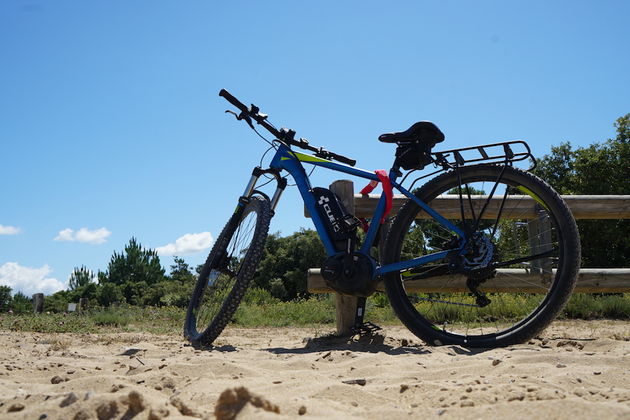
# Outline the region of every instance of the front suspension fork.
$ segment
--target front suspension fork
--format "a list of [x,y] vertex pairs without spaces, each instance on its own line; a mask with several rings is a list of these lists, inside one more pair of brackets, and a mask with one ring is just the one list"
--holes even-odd
[[[273,213],[287,185],[287,179],[280,176],[280,170],[270,168],[268,169],[263,169],[259,167],[255,167],[252,172],[252,175],[246,187],[242,197],[246,198],[251,196],[255,192],[260,194],[270,200],[270,206]],[[264,174],[270,174],[274,176],[277,183],[277,187],[271,199],[265,194],[255,189],[258,179]]]

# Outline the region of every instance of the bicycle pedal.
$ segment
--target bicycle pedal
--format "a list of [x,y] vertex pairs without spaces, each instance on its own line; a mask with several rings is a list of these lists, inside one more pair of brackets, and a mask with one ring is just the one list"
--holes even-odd
[[362,325],[352,327],[352,331],[355,335],[372,334],[378,331],[382,330],[383,329],[379,326],[370,322],[365,322],[361,324]]

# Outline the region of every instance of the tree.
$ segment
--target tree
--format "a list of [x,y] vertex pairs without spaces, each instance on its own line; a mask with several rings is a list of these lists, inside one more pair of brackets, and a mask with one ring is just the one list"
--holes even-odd
[[171,270],[170,275],[163,280],[153,285],[143,294],[141,303],[145,305],[187,307],[195,282],[196,277],[190,270],[190,266],[181,258],[174,256],[174,264],[170,266]]
[[535,174],[542,178],[562,194],[570,194],[572,190],[575,177],[575,172],[574,168],[575,154],[569,142],[564,142],[557,146],[552,146],[551,153],[538,160],[536,169],[534,171]]
[[123,294],[119,287],[113,283],[103,283],[98,289],[96,294],[96,298],[99,304],[103,306],[109,306],[115,302],[119,302],[123,300]]
[[151,249],[145,249],[136,239],[132,237],[122,253],[119,254],[115,252],[110,261],[106,275],[99,278],[99,281],[113,284],[119,287],[128,303],[133,304],[143,304],[142,296],[147,293],[150,287],[160,282],[165,280],[165,273],[160,263],[159,257],[155,251]]
[[181,258],[174,256],[174,264],[170,266],[171,271],[169,276],[171,280],[165,288],[165,292],[160,299],[160,304],[162,305],[182,307],[187,307],[196,281],[196,275],[192,273],[189,265]]
[[72,295],[72,299],[74,302],[78,302],[80,298],[86,298],[90,300],[95,299],[98,292],[99,286],[95,283],[91,282],[81,287],[74,291]]
[[273,296],[285,300],[289,300],[307,294],[306,278],[308,269],[314,267],[320,267],[326,256],[324,248],[316,232],[309,229],[301,229],[300,231],[286,237],[280,237],[278,233],[269,235],[266,242],[262,260],[253,281],[253,285],[270,291]]
[[[616,120],[615,126],[617,131],[617,137],[602,144],[595,143],[587,147],[573,149],[570,143],[563,143],[557,147],[552,147],[551,154],[540,159],[535,173],[548,182],[561,194],[615,194],[626,195],[630,193],[630,113]],[[630,267],[630,220],[579,220],[578,224],[582,245],[582,259],[584,267]]]
[[1,285],[3,286],[0,286],[0,312],[5,312],[9,309],[12,298],[11,295],[11,291],[12,291],[11,287],[5,285]]
[[11,304],[11,307],[15,313],[27,313],[33,311],[32,302],[32,298],[30,298],[21,292],[16,292],[13,296]]
[[106,272],[103,272],[99,270],[97,274],[97,280],[99,285],[101,285],[106,284],[108,280],[108,276]]
[[57,312],[66,312],[68,304],[74,300],[73,292],[66,290],[61,290],[51,295],[46,297],[44,301],[44,311]]
[[119,254],[115,252],[110,261],[107,272],[107,281],[118,285],[122,285],[129,282],[134,283],[143,281],[150,285],[154,284],[160,281],[164,280],[165,274],[156,251],[151,249],[145,249],[136,239],[132,237],[126,246],[124,252]]
[[195,275],[191,272],[190,267],[181,257],[174,256],[174,264],[170,266],[171,270],[170,275],[171,280],[179,282],[181,284],[194,283],[195,279]]
[[69,279],[69,290],[74,291],[80,288],[84,287],[93,282],[95,277],[93,272],[89,270],[84,266],[81,266],[81,268],[77,268],[75,267]]

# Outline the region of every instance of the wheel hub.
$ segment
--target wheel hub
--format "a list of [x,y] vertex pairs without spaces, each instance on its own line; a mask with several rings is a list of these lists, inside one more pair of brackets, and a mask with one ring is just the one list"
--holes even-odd
[[478,233],[474,235],[473,240],[469,247],[469,252],[463,256],[463,265],[465,270],[474,270],[487,267],[493,259],[495,252],[495,247],[488,237],[482,233]]
[[494,258],[496,257],[494,245],[487,236],[480,232],[474,235],[470,248],[470,252],[464,255],[462,259],[464,271],[467,277],[466,284],[471,293],[475,296],[477,306],[482,307],[489,305],[491,302],[484,293],[479,290],[479,286],[486,280],[495,276],[496,270],[489,267]]

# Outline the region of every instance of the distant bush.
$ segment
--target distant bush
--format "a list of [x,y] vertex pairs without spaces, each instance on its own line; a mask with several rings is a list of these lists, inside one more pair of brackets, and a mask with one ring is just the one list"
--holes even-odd
[[132,319],[132,315],[126,312],[119,309],[106,309],[101,311],[93,312],[89,316],[95,325],[110,326],[121,327],[126,326],[130,323]]
[[243,299],[242,303],[249,305],[263,305],[274,304],[280,302],[280,299],[274,297],[270,291],[257,287],[250,287],[246,292]]
[[570,319],[599,319],[603,318],[612,319],[630,319],[630,294],[606,295],[602,296],[590,294],[583,294],[574,294],[570,299],[561,316]]
[[335,311],[333,300],[329,297],[325,299],[312,298],[308,299],[302,299],[286,302],[278,301],[274,303],[262,304],[242,304],[237,311],[234,318],[233,323],[240,326],[249,327],[256,327],[269,326],[273,327],[288,326],[302,326],[316,324],[323,324],[334,323]]

